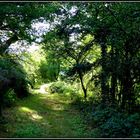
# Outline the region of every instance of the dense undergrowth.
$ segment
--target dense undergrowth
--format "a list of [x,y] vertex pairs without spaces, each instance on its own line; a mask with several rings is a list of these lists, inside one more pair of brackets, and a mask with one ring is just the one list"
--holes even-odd
[[[79,91],[74,86],[61,81],[52,82],[49,87],[45,89],[48,94],[44,95],[37,94],[33,91],[31,96],[22,100],[17,100],[13,90],[9,91],[9,93],[5,94],[5,104],[8,110],[8,112],[11,116],[5,117],[1,123],[7,126],[6,128],[10,129],[9,136],[16,137],[48,137],[46,136],[53,137],[53,135],[56,137],[62,136],[62,133],[58,132],[55,136],[54,131],[58,131],[60,129],[53,128],[47,132],[48,126],[47,122],[48,118],[45,114],[47,111],[51,115],[52,109],[55,116],[59,115],[65,119],[70,120],[68,124],[65,122],[60,125],[64,130],[66,125],[69,132],[69,127],[70,129],[75,123],[79,123],[73,131],[64,135],[69,138],[71,133],[71,137],[83,137],[106,138],[140,138],[140,125],[139,121],[140,117],[140,114],[135,112],[130,114],[126,112],[121,110],[115,106],[105,106],[100,104],[100,99],[95,97],[92,95],[86,100],[84,100]],[[36,115],[36,117],[41,118],[41,116],[46,117],[39,123],[28,123],[31,121],[25,115],[29,115],[30,117]],[[75,111],[78,113],[72,120],[67,113],[67,109],[71,112]],[[52,119],[50,115],[50,121],[54,126],[55,119],[60,119],[56,117]],[[58,115],[57,110],[63,110],[63,107],[66,107],[66,112],[64,111]],[[15,124],[14,131],[11,130],[11,126],[14,120]],[[22,118],[25,122],[22,128],[19,124],[20,120],[22,124]],[[18,112],[18,108],[21,108],[22,111]],[[84,130],[86,125],[89,129]],[[16,118],[14,117],[14,113],[18,117]],[[36,112],[38,112],[45,112],[42,114]],[[76,118],[77,115],[81,119]],[[40,124],[41,128],[38,127]],[[82,133],[85,132],[84,136]],[[43,122],[45,124],[42,126]],[[80,128],[77,127],[80,126]],[[67,120],[62,120],[65,121]]]
[[130,114],[121,110],[115,106],[107,106],[96,104],[92,101],[85,101],[79,100],[80,98],[79,99],[73,102],[72,104],[79,110],[80,110],[82,116],[85,121],[85,123],[92,127],[93,133],[93,137],[112,138],[139,138],[140,136],[140,124],[139,120],[140,118],[140,114],[137,112],[132,113]]
[[95,98],[93,95],[91,96],[85,101],[81,95],[77,93],[74,94],[78,95],[74,97],[73,96],[74,91],[76,91],[71,87],[73,86],[68,87],[62,82],[55,82],[57,83],[53,83],[50,87],[50,90],[54,93],[60,94],[61,93],[66,94],[69,92],[70,97],[73,97],[72,103],[70,104],[74,107],[81,112],[81,115],[85,123],[91,127],[92,129],[92,137],[112,138],[127,138],[125,137],[132,138],[136,138],[140,137],[140,122],[139,124],[140,114],[137,112],[135,112],[131,113],[131,114],[121,110],[121,109],[114,105],[115,106],[105,106],[101,104],[99,104],[99,99],[95,99]]

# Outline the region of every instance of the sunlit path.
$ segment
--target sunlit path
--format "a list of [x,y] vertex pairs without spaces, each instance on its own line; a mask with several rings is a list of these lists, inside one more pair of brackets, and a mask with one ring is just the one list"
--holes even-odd
[[86,125],[84,124],[82,119],[78,111],[74,109],[70,106],[70,101],[68,97],[56,94],[51,94],[53,95],[47,94],[36,94],[24,100],[19,102],[14,108],[10,109],[8,109],[4,112],[7,119],[8,120],[7,129],[5,133],[5,137],[57,137],[90,137],[90,135],[86,129]]
[[36,91],[39,93],[44,94],[48,94],[47,88],[51,85],[49,84],[45,84],[41,85],[39,90]]

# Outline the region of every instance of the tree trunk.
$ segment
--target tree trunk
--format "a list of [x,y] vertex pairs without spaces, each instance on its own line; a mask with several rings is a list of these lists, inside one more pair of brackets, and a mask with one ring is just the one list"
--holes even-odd
[[1,92],[0,93],[0,117],[2,117],[2,110],[3,100],[3,96]]
[[120,107],[121,107],[122,103],[123,90],[123,84],[121,79],[120,78],[120,82],[119,85],[120,83],[120,88],[118,96],[118,101],[117,101]]
[[86,100],[87,96],[87,90],[84,85],[83,78],[81,71],[79,70],[78,72],[81,84],[83,92],[84,92],[84,97]]
[[110,95],[110,99],[113,104],[116,103],[116,95],[117,89],[116,91],[117,87],[116,89],[117,85],[117,70],[116,72],[117,68],[118,62],[117,64],[118,60],[118,55],[116,54],[117,52],[116,47],[112,46],[111,49],[111,61],[110,59],[111,67],[110,66],[111,74],[111,80]]
[[123,85],[122,94],[123,92],[122,101],[122,106],[121,104],[122,109],[125,109],[129,111],[130,113],[135,103],[134,97],[133,82],[132,76],[131,73],[131,69],[132,71],[131,66],[131,61],[132,57],[127,49],[127,48],[126,46],[125,53],[125,58],[124,63],[123,76],[122,81]]
[[135,100],[134,102],[134,94],[133,87],[133,83],[130,73],[130,69],[127,69],[125,73],[125,75],[123,81],[123,87],[122,94],[123,92],[122,101],[122,106],[121,104],[122,109],[127,109],[130,113],[134,105]]
[[116,90],[117,80],[116,76],[112,73],[111,82],[111,90],[110,88],[111,99],[112,103],[115,103],[116,99],[115,101],[116,97],[115,99],[115,94]]
[[106,45],[104,41],[101,45],[101,49],[102,63],[101,62],[102,67],[101,80],[101,90],[102,98],[102,102],[106,104],[108,100],[108,90],[109,92],[107,84],[107,79],[106,64],[106,53],[107,55],[106,49]]

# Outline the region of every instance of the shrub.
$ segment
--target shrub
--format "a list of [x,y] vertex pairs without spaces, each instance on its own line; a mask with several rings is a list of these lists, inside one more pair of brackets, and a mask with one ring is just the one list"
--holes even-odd
[[92,137],[111,138],[127,138],[125,137],[132,138],[136,138],[140,137],[140,114],[136,113],[132,114],[130,114],[123,112],[116,107],[115,105],[113,106],[105,106],[96,104],[92,101],[91,100],[85,101],[80,98],[79,99],[77,98],[73,104],[81,111],[82,116],[86,123],[92,127]]
[[15,103],[17,98],[15,93],[13,89],[11,89],[7,91],[4,95],[4,99],[3,103],[5,107],[10,107]]
[[[26,73],[23,68],[19,63],[14,61],[14,60],[5,59],[3,58],[0,62],[0,73],[1,71],[0,79],[1,83],[2,81],[1,87],[4,88],[5,88],[4,85],[7,85],[6,89],[3,89],[7,92],[3,93],[4,94],[9,91],[8,90],[12,88],[16,94],[18,98],[22,97],[26,97],[27,96],[29,92],[28,93],[28,88],[29,80],[28,82]],[[5,79],[7,80],[4,80]]]
[[50,93],[57,93],[61,94],[62,92],[62,94],[69,93],[74,94],[75,92],[75,91],[72,86],[70,86],[64,82],[60,81],[56,81],[58,82],[54,82],[50,85],[49,90]]
[[0,58],[0,89],[1,93],[0,98],[1,101],[0,106],[0,116],[2,116],[2,107],[5,106],[11,106],[16,98],[15,97],[21,98],[26,97],[29,95],[28,89],[28,85],[29,83],[27,79],[26,74],[21,64],[11,59],[4,58]]
[[50,85],[49,90],[50,93],[63,93],[63,92],[65,88],[65,83],[60,81],[56,82],[54,82]]
[[98,137],[99,134],[100,136],[101,137],[106,138],[108,137],[113,138],[117,137],[115,138],[135,137],[139,137],[140,135],[140,121],[139,123],[140,115],[137,113],[135,113],[130,115],[120,111],[116,108],[111,107],[101,108],[101,106],[98,106],[92,113],[88,112],[89,122],[91,126],[92,124],[93,129],[95,129],[96,130],[93,135],[96,137]]
[[99,126],[100,132],[102,132],[101,135],[101,137],[129,137],[129,138],[132,137],[139,137],[140,135],[140,125],[139,121],[140,117],[139,114],[137,117],[137,114],[133,114],[129,116],[130,115],[125,115],[122,113],[120,113],[116,114],[118,113],[115,114],[107,119],[106,121]]
[[52,82],[57,80],[59,75],[60,65],[58,61],[54,61],[52,58],[51,60],[41,61],[40,67],[38,71],[44,83],[45,82]]

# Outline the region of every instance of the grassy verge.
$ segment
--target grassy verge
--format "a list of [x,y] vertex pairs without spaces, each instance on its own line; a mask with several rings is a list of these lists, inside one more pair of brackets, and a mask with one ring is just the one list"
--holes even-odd
[[23,138],[29,138],[33,137],[44,138],[52,138],[59,137],[57,138],[72,137],[90,137],[91,132],[88,130],[86,125],[84,124],[79,112],[70,106],[71,101],[70,100],[67,96],[56,94],[48,95],[50,94],[35,94],[23,100],[17,102],[16,106],[6,109],[4,112],[5,117],[7,121],[7,123],[1,126],[1,130],[0,137],[11,137],[18,138],[16,137]]

